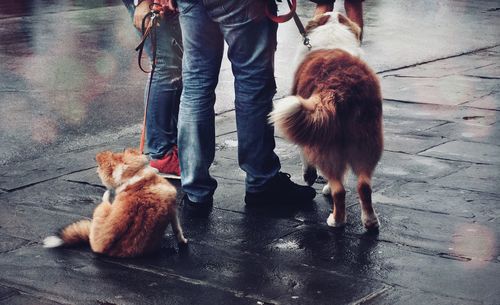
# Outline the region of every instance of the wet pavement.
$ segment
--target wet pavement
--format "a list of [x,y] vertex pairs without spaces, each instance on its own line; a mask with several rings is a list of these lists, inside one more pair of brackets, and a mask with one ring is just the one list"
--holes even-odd
[[[120,150],[138,143],[142,110],[142,92],[145,76],[137,68],[133,48],[138,41],[120,1],[17,1],[11,4],[0,3],[0,131],[2,142],[0,149],[0,304],[497,304],[500,297],[500,187],[500,122],[500,3],[491,1],[366,1],[364,50],[368,61],[381,77],[384,99],[385,152],[374,176],[374,199],[382,227],[378,234],[367,234],[361,226],[353,176],[347,180],[348,224],[342,231],[329,228],[325,222],[331,206],[320,193],[321,185],[316,183],[318,194],[313,205],[307,209],[284,211],[246,209],[243,202],[244,174],[238,169],[230,66],[224,61],[218,89],[217,116],[217,153],[212,172],[219,182],[213,214],[206,220],[181,218],[190,245],[187,251],[178,251],[169,229],[161,252],[151,257],[121,260],[95,256],[87,248],[50,250],[42,249],[40,241],[63,225],[90,215],[104,192],[95,172],[94,155],[104,149]],[[280,26],[277,65],[278,98],[289,92],[294,52],[302,45],[293,23]],[[277,135],[277,150],[285,171],[300,183],[300,162],[296,148]],[[314,6],[304,1],[299,8],[299,15],[306,21]]]

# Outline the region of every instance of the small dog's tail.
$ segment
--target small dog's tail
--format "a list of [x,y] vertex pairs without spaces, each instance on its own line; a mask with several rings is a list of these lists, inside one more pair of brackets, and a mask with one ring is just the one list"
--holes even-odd
[[305,145],[327,141],[336,137],[336,133],[340,131],[336,125],[340,124],[336,118],[336,113],[335,104],[331,97],[324,97],[319,94],[313,94],[310,98],[304,99],[298,96],[289,96],[277,102],[274,109],[269,116],[269,122],[275,124],[284,134],[291,141],[299,145]]
[[43,247],[48,248],[54,248],[64,246],[68,246],[80,244],[89,242],[89,237],[91,224],[91,220],[80,220],[63,228],[57,235],[47,237],[43,241]]

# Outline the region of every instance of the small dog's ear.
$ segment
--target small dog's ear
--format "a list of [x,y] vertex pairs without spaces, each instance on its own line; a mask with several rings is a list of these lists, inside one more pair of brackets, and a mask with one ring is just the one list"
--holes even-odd
[[96,161],[98,165],[103,165],[101,164],[109,163],[112,157],[112,152],[110,151],[103,151],[105,152],[101,152],[96,155]]
[[307,32],[308,32],[314,29],[327,23],[330,18],[330,15],[321,15],[315,17],[311,20],[308,23],[305,29],[306,31]]

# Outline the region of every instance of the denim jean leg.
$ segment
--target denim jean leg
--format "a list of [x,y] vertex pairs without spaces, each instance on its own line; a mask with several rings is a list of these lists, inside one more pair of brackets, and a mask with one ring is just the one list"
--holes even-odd
[[280,171],[280,162],[278,157],[274,152],[275,144],[273,127],[268,124],[267,117],[272,108],[272,99],[276,91],[276,86],[274,76],[274,53],[276,49],[276,36],[277,26],[262,14],[250,10],[255,9],[251,1],[247,10],[241,10],[242,17],[238,20],[234,15],[228,22],[221,24],[225,39],[229,45],[228,56],[231,62],[233,73],[235,77],[235,103],[238,137],[238,157],[240,166],[246,173],[246,189],[249,193],[262,191],[264,185]]
[[[181,48],[182,40],[178,18],[172,17],[161,19],[160,25],[157,29],[157,34],[156,67],[153,73],[150,89],[147,83],[145,90],[145,104],[149,94],[149,98],[146,125],[146,149],[151,158],[158,159],[164,156],[177,142],[177,125],[180,97],[182,89],[182,53]],[[146,51],[152,59],[152,49],[149,39],[146,45]]]
[[184,56],[183,63],[183,90],[181,98],[179,117],[179,132],[178,139],[182,186],[184,191],[192,202],[200,202],[212,200],[213,195],[218,183],[209,175],[209,168],[214,160],[215,152],[215,115],[214,111],[215,95],[215,88],[217,84],[223,51],[223,39],[218,25],[209,18],[203,5],[199,2],[193,5],[193,1],[178,1],[180,16],[181,29],[183,34]]

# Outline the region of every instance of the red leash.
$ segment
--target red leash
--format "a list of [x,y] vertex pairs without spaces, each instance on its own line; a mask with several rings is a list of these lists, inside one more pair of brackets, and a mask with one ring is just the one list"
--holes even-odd
[[293,18],[296,25],[300,33],[303,38],[303,43],[310,51],[312,47],[310,41],[303,25],[300,19],[296,13],[297,4],[295,0],[286,0],[290,8],[290,12],[286,14],[277,16],[274,15],[269,12],[269,7],[265,5],[265,13],[267,17],[276,23],[283,23],[288,21]]
[[267,17],[276,23],[283,23],[289,21],[294,15],[297,7],[296,0],[291,0],[291,4],[290,1],[287,1],[290,8],[290,12],[286,13],[288,14],[280,15],[276,16],[269,11],[269,8],[266,4],[265,9],[265,13]]
[[[145,105],[142,128],[139,149],[141,153],[145,153],[144,152],[146,125],[147,112],[150,96],[151,84],[153,79],[153,75],[156,65],[156,45],[157,29],[156,29],[159,25],[160,17],[160,13],[162,9],[161,5],[157,3],[152,3],[150,6],[150,12],[143,18],[142,23],[142,38],[140,44],[136,47],[136,51],[138,51],[138,63],[139,67],[142,71],[146,73],[150,73],[147,96],[146,100]],[[143,50],[146,41],[148,37],[151,39],[152,55],[152,62],[151,69],[149,72],[144,69],[141,62]],[[149,17],[151,21],[146,26],[146,22]]]

